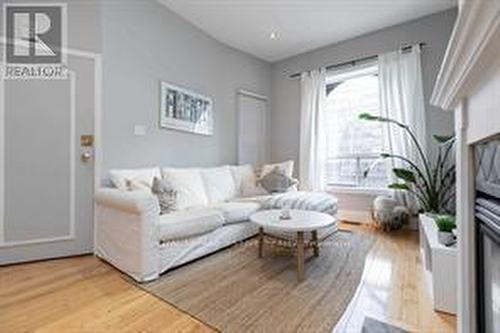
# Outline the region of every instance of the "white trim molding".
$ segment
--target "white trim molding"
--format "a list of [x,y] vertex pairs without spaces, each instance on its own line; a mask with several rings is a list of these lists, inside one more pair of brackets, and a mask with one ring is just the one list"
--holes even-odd
[[476,332],[477,325],[476,318],[476,303],[475,294],[476,278],[475,269],[476,265],[475,260],[476,253],[475,248],[474,200],[474,163],[472,148],[467,142],[467,116],[468,112],[466,100],[464,98],[455,110],[455,117],[456,121],[455,125],[457,140],[457,154],[456,158],[457,172],[457,192],[456,205],[457,209],[456,216],[458,222],[458,256],[457,269],[458,273],[457,286],[457,298],[458,302],[457,307],[457,320],[458,332],[463,333],[472,333]]
[[359,210],[344,210],[340,209],[337,214],[337,217],[339,220],[348,222],[355,223],[369,224],[373,222],[372,217],[372,215],[371,211]]
[[257,99],[263,100],[264,101],[268,101],[268,97],[265,96],[254,92],[252,92],[248,90],[243,89],[239,89],[237,92],[238,94],[250,97]]
[[452,110],[458,105],[460,101],[474,85],[479,77],[489,69],[482,65],[499,56],[497,46],[500,42],[500,0],[466,0],[460,2],[460,9],[452,35],[439,73],[433,91],[430,102],[434,105],[446,110]]
[[327,185],[327,191],[333,194],[354,194],[358,195],[371,196],[375,197],[380,195],[393,196],[394,192],[393,190],[386,188],[376,188],[356,187],[352,187],[333,185]]
[[[4,158],[5,142],[5,114],[4,107],[5,109],[4,82],[4,74],[0,73],[0,244],[4,244],[4,227],[5,191],[5,174],[5,162]],[[2,70],[3,66],[3,61],[0,61],[0,71]]]

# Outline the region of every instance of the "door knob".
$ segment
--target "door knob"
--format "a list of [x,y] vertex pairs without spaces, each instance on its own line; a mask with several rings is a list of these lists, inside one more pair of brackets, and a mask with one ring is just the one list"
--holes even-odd
[[85,163],[92,159],[92,154],[89,152],[83,152],[81,155],[81,161]]

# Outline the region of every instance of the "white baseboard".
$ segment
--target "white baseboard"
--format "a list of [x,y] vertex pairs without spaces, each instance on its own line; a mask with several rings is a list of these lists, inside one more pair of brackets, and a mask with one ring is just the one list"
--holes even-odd
[[362,223],[372,223],[371,211],[367,211],[345,210],[339,210],[336,216],[340,219],[339,220],[351,222]]

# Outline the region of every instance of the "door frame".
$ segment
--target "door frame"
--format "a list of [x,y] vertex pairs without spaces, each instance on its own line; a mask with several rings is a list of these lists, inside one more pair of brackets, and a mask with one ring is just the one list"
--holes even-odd
[[240,156],[239,147],[240,143],[241,123],[240,124],[241,116],[240,97],[244,97],[251,98],[261,101],[265,103],[265,112],[264,116],[262,120],[262,124],[264,131],[264,161],[269,161],[270,157],[270,150],[271,152],[269,141],[270,132],[269,129],[270,118],[269,107],[269,98],[266,96],[244,89],[238,89],[236,94],[237,124],[237,140],[236,155],[239,164]]
[[[4,81],[3,76],[0,80],[0,181],[0,249],[21,246],[68,241],[76,239],[75,228],[75,218],[70,218],[70,231],[69,235],[33,239],[20,241],[5,241],[4,229],[5,189],[4,183],[5,157],[4,149],[5,137],[5,102]],[[100,186],[102,153],[101,132],[102,102],[102,57],[100,54],[77,49],[65,48],[62,51],[69,55],[92,60],[94,64],[94,149],[93,167],[94,169],[93,190],[92,196]],[[74,164],[76,156],[75,142],[76,137],[73,129],[73,137],[70,141],[72,146],[69,151],[73,159],[71,164]],[[95,250],[96,229],[95,225],[96,217],[96,211],[94,206],[92,219],[93,233],[93,249]],[[72,82],[71,87],[72,94],[71,101],[71,112],[74,113],[75,101],[74,85]],[[5,45],[7,42],[6,36],[0,36],[0,44]],[[0,66],[3,67],[4,62],[0,60]],[[72,192],[76,191],[73,184]],[[73,81],[74,77],[69,77]],[[74,215],[74,212],[69,213]]]

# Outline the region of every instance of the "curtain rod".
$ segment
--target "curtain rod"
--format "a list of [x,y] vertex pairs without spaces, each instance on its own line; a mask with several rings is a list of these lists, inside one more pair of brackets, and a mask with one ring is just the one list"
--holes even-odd
[[[353,67],[358,63],[366,62],[372,60],[376,60],[378,57],[378,55],[371,55],[373,56],[369,56],[353,60],[340,63],[332,65],[329,65],[324,68],[327,70],[329,70],[341,67],[349,66],[353,66]],[[406,52],[410,51],[413,45],[409,45],[400,48],[401,52]],[[292,78],[295,78],[300,77],[301,73],[297,72],[297,73],[292,74],[288,77]],[[427,44],[422,42],[418,44],[421,48],[425,47]]]

